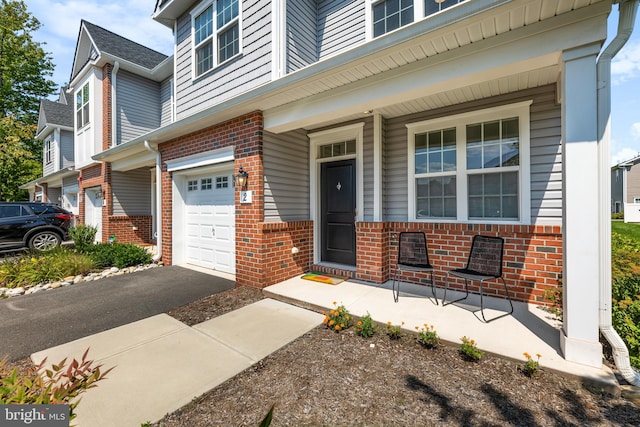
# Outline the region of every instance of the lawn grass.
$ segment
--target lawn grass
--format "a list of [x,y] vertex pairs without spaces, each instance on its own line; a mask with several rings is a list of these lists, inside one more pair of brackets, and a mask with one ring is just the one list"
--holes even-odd
[[636,223],[626,223],[620,220],[613,220],[612,223],[612,232],[615,232],[621,235],[634,240],[640,243],[640,224]]

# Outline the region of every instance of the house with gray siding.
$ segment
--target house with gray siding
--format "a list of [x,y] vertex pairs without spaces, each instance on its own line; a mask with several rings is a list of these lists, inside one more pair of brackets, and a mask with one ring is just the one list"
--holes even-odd
[[615,165],[611,169],[611,213],[624,213],[624,222],[640,222],[640,155],[633,158]]
[[[264,287],[313,269],[375,283],[385,283],[395,271],[398,237],[402,231],[423,231],[427,234],[436,286],[444,286],[447,270],[463,267],[474,235],[501,236],[505,241],[504,276],[508,289],[490,285],[487,291],[494,296],[545,305],[544,292],[563,286],[564,319],[559,338],[565,359],[591,366],[602,366],[601,330],[610,332],[598,317],[610,304],[609,153],[610,61],[629,33],[638,2],[603,0],[449,0],[442,2],[415,0],[158,0],[152,17],[173,32],[175,39],[172,92],[174,120],[144,132],[151,123],[131,115],[139,134],[90,156],[116,173],[142,168],[155,170],[155,202],[162,214],[154,217],[160,255],[166,264],[188,264],[234,274],[238,284]],[[607,20],[613,6],[622,10],[615,44],[606,46]],[[247,182],[234,188],[234,177],[244,176]],[[451,286],[462,290],[464,283],[451,282]],[[421,280],[407,273],[402,280]]]
[[[140,156],[129,156],[114,168],[109,164],[91,159],[93,155],[126,142],[170,123],[175,120],[175,107],[173,95],[173,57],[155,51],[89,22],[81,21],[69,85],[64,91],[65,103],[55,102],[56,111],[64,109],[65,125],[59,132],[61,141],[65,142],[62,150],[49,152],[50,142],[57,139],[46,125],[55,104],[43,99],[40,118],[43,128],[38,135],[44,145],[44,182],[49,184],[49,192],[57,191],[56,195],[47,197],[48,202],[60,199],[67,207],[67,193],[72,194],[78,222],[96,226],[98,230],[96,241],[106,241],[113,236],[119,241],[146,244],[154,243],[155,187],[155,174],[145,163],[156,155],[150,150]],[[55,172],[56,184],[66,183],[61,193],[58,187],[53,188],[49,176]],[[35,193],[42,183],[38,180],[26,185]],[[49,159],[55,159],[55,165],[49,163]]]
[[78,173],[75,169],[74,154],[73,114],[72,98],[68,91],[68,87],[61,87],[56,100],[41,99],[35,138],[41,141],[43,146],[42,158],[43,176],[20,187],[29,190],[31,200],[37,200],[50,203],[55,203],[76,214],[78,213],[78,186],[77,181]]

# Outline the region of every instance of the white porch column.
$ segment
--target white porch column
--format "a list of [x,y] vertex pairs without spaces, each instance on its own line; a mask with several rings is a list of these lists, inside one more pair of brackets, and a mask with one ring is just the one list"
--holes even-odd
[[562,97],[563,183],[563,295],[564,317],[561,345],[566,360],[597,367],[602,366],[602,348],[599,342],[599,260],[601,255],[599,245],[598,149],[597,120],[597,85],[596,58],[601,47],[597,43],[562,52],[563,67],[561,87]]

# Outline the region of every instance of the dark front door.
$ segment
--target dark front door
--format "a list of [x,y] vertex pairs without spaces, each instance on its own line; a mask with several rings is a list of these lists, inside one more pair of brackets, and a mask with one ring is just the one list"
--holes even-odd
[[355,159],[321,164],[321,248],[322,252],[321,257],[323,262],[331,262],[356,266],[356,238],[355,227],[356,205],[356,184]]

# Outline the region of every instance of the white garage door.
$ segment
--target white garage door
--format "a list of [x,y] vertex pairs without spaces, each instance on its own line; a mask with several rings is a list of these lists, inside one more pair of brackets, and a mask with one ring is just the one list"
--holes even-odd
[[232,182],[232,170],[227,173],[219,173],[189,177],[186,181],[186,248],[187,262],[199,266],[235,274],[235,221],[234,190]]

